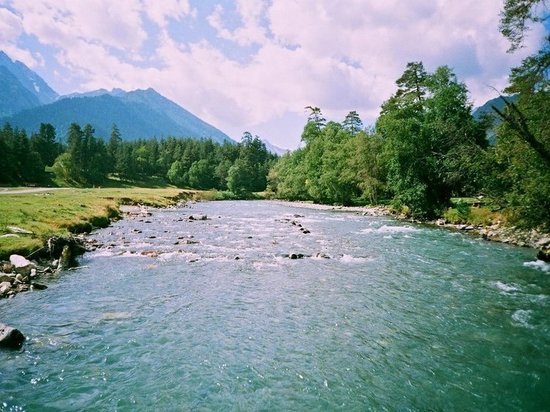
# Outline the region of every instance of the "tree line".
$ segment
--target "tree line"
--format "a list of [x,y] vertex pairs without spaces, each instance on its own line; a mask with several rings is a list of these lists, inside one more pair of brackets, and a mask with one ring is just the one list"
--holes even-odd
[[93,127],[88,124],[83,127],[73,122],[68,129],[66,144],[58,143],[54,126],[42,123],[39,131],[29,138],[24,130],[14,129],[7,123],[0,131],[0,158],[5,166],[0,171],[0,183],[8,184],[29,183],[44,184],[50,175],[45,170],[50,170],[58,181],[77,186],[101,186],[110,175],[129,180],[138,180],[154,176],[164,178],[176,186],[203,189],[230,190],[239,195],[265,190],[268,170],[277,157],[270,153],[258,136],[245,132],[240,143],[216,143],[209,139],[170,138],[125,141],[114,124],[108,141],[96,136]]
[[[302,134],[303,147],[280,158],[269,174],[269,185],[279,198],[341,204],[364,203],[390,203],[396,209],[421,219],[438,217],[450,206],[452,197],[484,196],[490,198],[495,208],[505,211],[511,222],[526,227],[541,226],[550,230],[550,84],[548,75],[550,70],[550,38],[538,53],[525,59],[519,67],[512,70],[506,94],[516,96],[513,100],[503,96],[504,109],[493,108],[501,122],[498,126],[493,125],[494,117],[488,115],[476,120],[472,115],[472,106],[468,101],[468,90],[448,66],[441,66],[431,73],[427,72],[421,62],[408,63],[404,72],[396,81],[396,92],[381,106],[381,113],[372,129],[363,128],[356,112],[350,112],[342,122],[326,122],[319,107],[308,107],[310,114]],[[489,144],[486,133],[491,128],[495,133],[495,144]]]

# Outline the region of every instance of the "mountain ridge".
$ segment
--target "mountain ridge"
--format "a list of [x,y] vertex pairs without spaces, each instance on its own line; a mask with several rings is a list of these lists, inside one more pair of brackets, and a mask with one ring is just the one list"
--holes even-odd
[[54,102],[59,96],[38,74],[29,68],[23,63],[19,61],[11,59],[7,54],[0,50],[0,66],[4,67],[18,80],[22,87],[23,87],[35,96],[38,100],[40,104],[46,104]]
[[9,117],[1,119],[3,123],[9,123],[14,127],[18,127],[30,131],[38,130],[40,123],[50,123],[55,127],[60,137],[64,138],[71,123],[77,123],[83,125],[89,123],[94,127],[97,135],[106,138],[110,135],[113,124],[117,126],[124,140],[131,140],[169,137],[210,138],[216,142],[233,141],[230,137],[152,89],[126,92],[122,91],[115,94],[107,93],[96,94],[92,92],[73,97],[61,97],[55,102],[25,110]]
[[134,140],[143,138],[184,137],[200,139],[209,138],[219,143],[235,141],[222,131],[209,124],[179,105],[163,96],[151,88],[143,90],[126,91],[116,88],[110,91],[103,89],[82,93],[74,93],[61,97],[36,73],[19,61],[14,61],[4,52],[0,50],[0,93],[3,97],[0,103],[0,124],[9,123],[14,127],[24,129],[30,133],[38,131],[41,123],[51,123],[56,129],[59,136],[63,141],[71,123],[92,124],[98,136],[107,138],[110,134],[113,124],[116,124],[124,140]]

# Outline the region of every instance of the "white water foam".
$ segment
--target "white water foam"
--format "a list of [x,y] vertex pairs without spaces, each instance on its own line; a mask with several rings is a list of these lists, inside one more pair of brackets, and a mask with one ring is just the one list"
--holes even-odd
[[339,260],[344,263],[363,263],[368,262],[373,260],[373,258],[365,257],[357,257],[345,254],[341,256]]
[[281,266],[282,258],[280,261],[270,262],[266,262],[258,261],[253,263],[253,265],[254,269],[259,270],[269,270],[273,269],[278,268]]
[[545,262],[541,260],[535,260],[537,261],[525,262],[523,264],[524,266],[539,270],[546,273],[550,273],[550,264],[549,262]]
[[511,292],[518,291],[521,289],[517,286],[519,285],[512,284],[508,284],[498,281],[495,284],[496,287],[501,290],[505,292]]
[[419,229],[409,226],[400,226],[384,225],[378,228],[371,228],[363,229],[360,233],[382,233],[386,234],[401,233],[405,233],[418,232]]
[[517,325],[529,328],[533,328],[533,326],[529,324],[529,320],[531,316],[532,311],[531,310],[527,310],[520,309],[516,311],[512,314],[512,318]]

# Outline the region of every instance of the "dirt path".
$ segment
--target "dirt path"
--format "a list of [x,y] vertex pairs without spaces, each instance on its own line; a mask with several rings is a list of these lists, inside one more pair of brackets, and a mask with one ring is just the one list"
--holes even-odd
[[38,193],[54,191],[59,190],[66,190],[69,188],[42,188],[36,187],[38,188],[18,189],[4,188],[0,188],[0,195],[26,194]]

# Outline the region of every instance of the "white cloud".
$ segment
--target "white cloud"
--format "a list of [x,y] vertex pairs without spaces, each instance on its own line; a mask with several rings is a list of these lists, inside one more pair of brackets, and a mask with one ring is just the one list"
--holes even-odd
[[0,31],[0,42],[12,42],[16,40],[22,32],[21,19],[17,15],[13,13],[9,10],[4,8],[0,8],[0,26],[3,28]]
[[95,43],[125,51],[137,50],[146,39],[148,34],[143,29],[140,15],[141,3],[137,0],[118,1],[114,2],[110,0],[81,1],[61,0],[35,0],[31,2],[24,0],[12,0],[12,5],[21,17],[25,32],[36,36],[42,43],[64,49],[69,48],[79,41],[83,41],[87,43]]
[[[82,1],[70,0],[11,0],[10,10],[0,7],[0,23],[7,28],[0,35],[0,45],[37,65],[40,49],[20,47],[17,42],[22,33],[35,37],[44,45],[57,50],[57,61],[71,69],[75,89],[152,87],[237,138],[244,129],[254,133],[255,125],[264,129],[276,119],[305,118],[303,107],[310,104],[321,107],[327,117],[341,120],[349,110],[357,110],[368,124],[374,120],[381,103],[395,91],[395,81],[403,71],[407,62],[422,60],[429,71],[444,63],[454,68],[460,80],[465,81],[478,104],[495,95],[490,86],[501,89],[505,86],[510,67],[518,65],[522,57],[536,50],[542,29],[531,31],[524,51],[512,55],[505,53],[510,44],[497,32],[501,0],[464,0],[460,2],[448,0],[412,0],[405,2],[394,0],[351,0],[341,3],[325,0],[236,1],[233,9],[202,3],[193,8],[188,0],[129,0],[113,2],[109,0]],[[296,146],[301,130],[297,130],[285,146]],[[193,26],[196,30],[191,40],[185,40]],[[193,17],[193,23],[183,23],[185,17]],[[217,38],[204,37],[211,33],[212,27]],[[168,25],[169,20],[178,21],[178,25]],[[153,31],[150,22],[156,23]]]
[[237,0],[236,7],[241,20],[241,26],[232,31],[226,28],[224,22],[224,15],[225,11],[223,7],[218,4],[207,18],[208,23],[216,30],[217,34],[220,38],[236,42],[239,46],[248,46],[258,44],[264,44],[266,41],[266,28],[261,25],[261,19],[267,6],[267,2],[254,0]]
[[196,9],[191,7],[188,0],[165,0],[161,1],[155,0],[143,0],[143,8],[148,17],[158,25],[163,28],[166,28],[169,19],[179,20],[188,15],[196,17]]
[[0,8],[0,27],[2,28],[0,31],[0,50],[5,52],[13,60],[23,61],[27,66],[35,68],[43,64],[43,60],[40,54],[36,52],[32,53],[17,46],[17,42],[19,37],[23,32],[22,22],[20,17],[6,8]]

